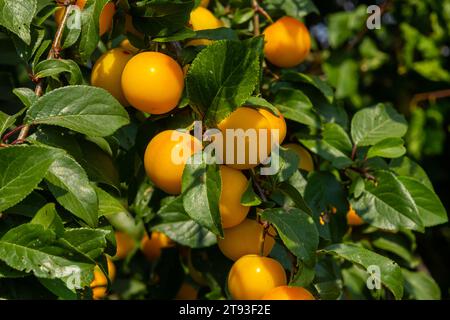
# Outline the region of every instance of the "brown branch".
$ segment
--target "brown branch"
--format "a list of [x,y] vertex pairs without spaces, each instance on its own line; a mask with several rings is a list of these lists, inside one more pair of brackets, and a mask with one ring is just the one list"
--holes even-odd
[[417,94],[414,95],[410,103],[411,106],[416,106],[419,102],[424,101],[432,101],[434,102],[435,100],[450,97],[450,89],[447,89],[443,90],[428,92]]
[[[47,57],[47,60],[61,57],[60,56],[61,46],[61,42],[64,29],[70,11],[67,6],[74,4],[76,0],[65,0],[63,4],[63,8],[64,12],[62,20],[58,27],[57,31],[53,40],[52,45]],[[13,144],[23,143],[28,135],[30,129],[30,125],[24,125],[21,130],[19,134],[18,139],[13,142]],[[37,83],[35,89],[35,94],[39,97],[43,95],[44,89],[43,79],[37,79]]]
[[253,22],[254,34],[255,36],[259,36],[260,34],[260,24],[259,15],[257,10],[258,10],[259,5],[257,0],[253,0],[252,2],[252,6],[254,11]]
[[263,229],[260,236],[259,241],[259,252],[260,256],[264,256],[264,253],[265,239],[269,229],[270,225],[268,221],[265,221],[263,224]]
[[355,160],[357,150],[357,146],[358,145],[354,144],[352,149],[351,158],[353,160]]

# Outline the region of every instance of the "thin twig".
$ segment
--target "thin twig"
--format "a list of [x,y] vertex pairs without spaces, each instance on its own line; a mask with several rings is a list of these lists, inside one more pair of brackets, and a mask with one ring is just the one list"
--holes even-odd
[[260,24],[259,15],[258,11],[259,5],[257,0],[253,0],[252,2],[252,6],[254,11],[253,22],[254,34],[255,36],[259,36],[260,34]]
[[357,149],[357,145],[356,144],[354,145],[353,146],[351,155],[351,159],[354,160],[355,160]]
[[425,101],[432,101],[434,102],[435,100],[450,97],[450,89],[447,89],[443,90],[428,92],[417,94],[414,95],[410,103],[411,106],[414,106],[418,104],[418,102]]
[[[48,54],[47,59],[48,60],[60,57],[61,46],[61,42],[64,29],[68,16],[70,12],[68,6],[76,2],[73,0],[65,1],[63,8],[64,12],[62,20],[58,27],[58,28],[53,41],[52,46]],[[24,125],[21,130],[19,134],[18,139],[13,142],[14,144],[21,143],[25,140],[28,135],[30,129],[30,125]],[[44,90],[43,86],[44,86],[42,77],[36,81],[37,83],[35,89],[35,94],[39,97],[43,95]]]

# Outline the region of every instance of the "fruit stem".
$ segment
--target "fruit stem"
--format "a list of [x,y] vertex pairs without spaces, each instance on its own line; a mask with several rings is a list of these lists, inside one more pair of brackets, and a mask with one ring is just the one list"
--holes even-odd
[[259,255],[262,256],[264,255],[264,253],[265,239],[270,225],[268,221],[264,221],[263,226],[263,230],[261,233],[259,241]]

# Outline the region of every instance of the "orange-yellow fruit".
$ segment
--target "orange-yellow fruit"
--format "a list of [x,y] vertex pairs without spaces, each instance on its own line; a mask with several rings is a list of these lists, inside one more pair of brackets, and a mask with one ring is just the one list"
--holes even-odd
[[[113,2],[108,2],[103,8],[99,20],[99,35],[101,36],[111,29],[114,14],[116,10]],[[55,13],[55,20],[58,25],[62,22],[64,10],[63,8],[59,8]],[[86,0],[77,0],[76,4],[81,10],[85,8]]]
[[264,32],[265,40],[265,45],[264,52],[267,59],[273,64],[279,67],[286,68],[293,67],[304,61],[310,51],[311,45],[310,35],[305,25],[296,19],[291,17],[285,16],[266,28]]
[[[203,6],[199,6],[191,12],[190,16],[190,20],[189,24],[194,31],[213,29],[223,27],[223,23],[213,15],[214,14]],[[200,45],[208,45],[212,43],[212,41],[207,39],[198,39],[189,41],[187,45],[197,46]]]
[[[108,280],[107,277],[100,268],[99,266],[95,266],[94,271],[94,278],[90,285],[93,294],[93,298],[97,300],[105,297],[107,293]],[[107,265],[109,277],[111,282],[114,281],[116,272],[115,266],[109,257],[107,257]]]
[[286,122],[282,114],[280,112],[278,117],[277,115],[276,115],[270,111],[269,111],[265,109],[261,108],[257,110],[269,121],[270,126],[272,130],[276,129],[280,131],[278,131],[279,139],[279,144],[281,145],[285,138],[287,129]]
[[189,134],[173,130],[166,130],[158,134],[151,140],[146,149],[144,156],[144,164],[146,172],[150,179],[157,187],[170,194],[179,194],[181,191],[181,183],[183,171],[186,163],[190,156],[196,152],[201,151],[202,145],[200,141]]
[[237,260],[233,265],[228,276],[228,288],[231,295],[235,300],[259,300],[269,291],[279,286],[283,286],[287,284],[286,273],[280,263],[273,259],[256,255],[246,255]]
[[[225,256],[234,261],[245,255],[252,254],[259,254],[260,250],[260,240],[265,228],[255,220],[246,219],[235,227],[224,229],[224,239],[218,238],[218,247]],[[264,256],[267,256],[273,248],[275,241],[273,237],[274,233],[272,228],[272,232],[268,232],[265,237],[264,246]]]
[[159,258],[161,254],[163,248],[170,247],[174,245],[173,241],[164,234],[160,232],[155,231],[151,233],[150,239],[146,233],[141,241],[141,249],[146,258],[150,261],[153,261]]
[[291,143],[283,145],[283,147],[284,147],[295,152],[298,155],[299,159],[298,168],[309,172],[314,170],[314,163],[311,155],[305,148],[300,145]]
[[[261,113],[254,109],[246,107],[239,107],[218,124],[218,128],[222,131],[224,148],[223,158],[223,162],[230,167],[241,170],[249,169],[256,166],[270,155],[271,145],[270,132],[271,126],[269,121]],[[227,139],[227,129],[234,130],[234,135],[232,139]],[[232,147],[234,139],[234,148]],[[226,156],[228,152],[229,157]]]
[[347,224],[350,226],[359,226],[363,224],[364,224],[364,220],[358,215],[354,209],[350,206],[350,208],[348,212],[346,217],[347,219]]
[[91,75],[91,84],[94,86],[100,87],[106,90],[118,100],[124,107],[129,105],[123,93],[121,83],[121,76],[126,64],[132,57],[132,53],[122,48],[114,48],[103,54],[96,62],[93,67]]
[[195,300],[197,299],[198,291],[197,289],[187,282],[183,282],[183,283],[175,297],[176,300]]
[[133,46],[128,39],[121,40],[120,47],[134,54],[138,53],[139,49]]
[[241,198],[247,187],[248,181],[244,174],[241,171],[227,167],[228,166],[220,166],[221,186],[222,186],[219,204],[219,209],[223,228],[231,228],[241,223],[246,217],[249,211],[249,207],[243,206],[240,202]]
[[273,289],[265,294],[262,298],[262,300],[315,300],[314,296],[307,290],[305,288],[301,287],[280,286]]
[[118,231],[115,232],[116,246],[116,253],[115,258],[119,259],[123,259],[127,257],[134,249],[136,245],[135,241],[131,236],[124,232]]
[[168,112],[176,107],[181,97],[184,87],[184,77],[182,69],[176,61],[167,55],[157,52],[143,52],[134,56],[126,65],[123,71],[121,82],[123,91],[126,99],[132,106],[142,111],[153,114],[163,114]]

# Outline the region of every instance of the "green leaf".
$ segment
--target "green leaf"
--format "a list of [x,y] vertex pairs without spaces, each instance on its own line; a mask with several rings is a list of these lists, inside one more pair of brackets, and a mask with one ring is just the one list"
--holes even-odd
[[319,172],[313,172],[308,175],[308,182],[304,194],[304,198],[308,206],[312,210],[314,221],[321,237],[328,240],[336,240],[337,237],[332,234],[330,228],[330,224],[324,224],[320,223],[320,218],[322,213],[328,211],[333,207],[337,209],[338,212],[347,212],[348,208],[348,204],[345,192],[341,184],[333,174],[329,172],[321,171]]
[[68,288],[65,283],[61,280],[59,279],[52,279],[38,278],[39,282],[47,289],[58,297],[65,300],[77,300],[78,298],[77,294]]
[[379,104],[374,107],[362,109],[355,114],[352,120],[351,127],[351,133],[354,143],[360,146],[365,146],[374,145],[387,138],[400,138],[406,134],[407,130],[407,124],[404,116],[398,113],[395,109],[390,106],[386,106],[382,104]]
[[264,5],[267,10],[282,10],[288,15],[294,17],[300,18],[305,16],[310,13],[315,13],[320,14],[317,8],[311,0],[265,0]]
[[260,57],[263,45],[263,37],[258,37],[244,41],[233,41],[227,40],[217,41],[207,47],[200,52],[192,63],[187,76],[186,85],[187,93],[191,104],[206,113],[207,120],[213,124],[218,123],[238,107],[242,105],[251,95],[259,82],[260,64]]
[[405,156],[397,159],[394,159],[390,162],[389,167],[390,169],[400,176],[407,176],[415,178],[426,186],[431,190],[434,190],[431,182],[426,173],[421,166],[409,158]]
[[221,191],[221,179],[219,167],[215,165],[206,164],[205,159],[202,159],[201,153],[192,156],[184,168],[182,179],[182,187],[183,203],[185,211],[191,218],[217,235],[223,236],[223,231],[221,222],[221,218],[219,210],[219,203]]
[[53,161],[61,155],[61,153],[49,148],[33,146],[12,146],[7,148],[0,148],[0,212],[18,203],[33,191],[46,174]]
[[278,157],[278,161],[279,167],[275,175],[276,181],[281,182],[286,181],[298,170],[299,156],[293,151],[287,148],[280,147],[277,152],[273,149],[271,157],[273,163],[275,157]]
[[232,29],[223,27],[223,28],[210,29],[194,31],[188,28],[186,28],[179,32],[175,34],[165,37],[158,37],[151,40],[158,42],[162,42],[179,41],[189,39],[198,39],[221,40],[239,40],[237,33]]
[[403,176],[399,176],[398,179],[408,191],[411,195],[414,202],[418,210],[421,219],[425,227],[429,227],[445,223],[448,221],[448,218],[446,210],[439,198],[434,191],[430,189],[424,184],[415,178]]
[[405,280],[405,293],[406,297],[410,299],[423,300],[441,300],[441,293],[439,287],[432,277],[428,275],[423,272],[413,272],[402,268],[402,273]]
[[13,115],[9,115],[0,111],[0,136],[9,128],[14,124],[17,118],[23,111]]
[[306,202],[297,188],[288,182],[284,182],[280,184],[279,184],[277,189],[290,198],[295,206],[296,207],[309,214],[310,215],[312,215],[312,211],[309,207]]
[[110,194],[99,187],[94,187],[97,194],[99,204],[98,205],[98,210],[99,216],[104,216],[111,224],[116,230],[122,231],[137,238],[140,234],[142,230],[142,224],[137,224],[135,220],[128,210],[124,207],[120,200],[114,197]]
[[341,99],[351,97],[356,94],[358,90],[359,80],[359,66],[353,57],[348,56],[344,57],[332,57],[323,64],[323,68],[326,74],[330,84],[335,87],[335,94],[336,98]]
[[39,78],[52,77],[57,75],[61,73],[69,73],[68,81],[70,85],[75,85],[83,83],[83,79],[79,65],[72,60],[56,59],[51,59],[42,61],[36,65],[34,70],[35,76]]
[[[38,98],[33,90],[32,90],[28,88],[15,88],[14,90],[13,88],[13,93],[19,98],[24,105],[25,107],[29,108]],[[20,114],[24,111],[22,111],[18,114]]]
[[30,29],[30,25],[34,17],[36,12],[37,4],[36,0],[24,0],[18,1],[4,0],[0,0],[0,24],[21,38],[25,43],[29,45],[31,41]]
[[316,257],[316,252],[319,241],[319,235],[313,220],[311,216],[296,208],[288,208],[286,209],[267,209],[262,212],[261,218],[268,221],[274,225],[283,242],[286,246],[295,256],[303,261],[308,265],[314,265]]
[[415,258],[413,253],[410,252],[410,249],[403,239],[396,234],[391,234],[385,233],[387,234],[381,234],[376,236],[371,242],[374,247],[394,254],[404,260],[409,264],[409,267],[415,267],[419,263],[419,259]]
[[406,152],[406,148],[404,147],[404,143],[403,139],[399,138],[387,138],[374,145],[369,149],[367,154],[367,158],[379,157],[390,158],[397,158],[403,156]]
[[336,168],[341,169],[349,166],[354,162],[350,159],[349,155],[352,149],[352,145],[349,136],[341,126],[335,123],[328,123],[323,126],[322,138],[301,138],[300,141],[309,149],[323,158],[331,162]]
[[31,221],[30,224],[38,224],[43,226],[45,230],[50,230],[54,232],[57,237],[61,237],[65,232],[63,223],[56,210],[54,203],[48,203],[38,211]]
[[310,126],[316,128],[320,127],[320,120],[318,116],[314,112],[312,103],[308,97],[301,91],[296,89],[288,88],[282,88],[276,91],[276,95],[274,100],[274,104],[278,110],[282,113],[285,118],[296,122]]
[[416,204],[407,189],[395,175],[388,171],[381,170],[374,173],[377,183],[366,181],[365,185],[365,189],[360,198],[352,201],[352,206],[361,217],[372,225],[379,228],[389,230],[397,230],[402,228],[423,231],[423,223],[418,211]]
[[17,278],[26,277],[27,275],[26,273],[16,270],[10,267],[0,260],[0,280],[3,278]]
[[188,24],[190,16],[190,13],[194,7],[195,2],[192,0],[180,0],[176,1],[170,0],[160,0],[156,1],[146,1],[143,10],[143,16],[133,16],[133,22],[135,26],[138,26],[138,30],[143,32],[153,37],[167,37],[183,29]]
[[45,228],[39,224],[23,224],[15,228],[9,230],[0,240],[0,260],[4,261],[7,265],[19,271],[32,272],[36,277],[54,279],[61,279],[68,285],[70,284],[79,289],[89,285],[92,280],[94,265],[82,261],[76,260],[72,253],[58,243],[53,232]]
[[282,79],[287,81],[300,82],[306,83],[313,86],[321,92],[328,102],[328,103],[332,103],[334,99],[334,93],[332,89],[327,82],[323,81],[320,77],[313,75],[307,75],[307,74],[290,71],[287,71],[282,74]]
[[53,195],[60,204],[69,211],[92,227],[96,227],[98,220],[98,201],[95,191],[89,182],[89,180],[83,168],[68,154],[64,154],[52,163],[45,178],[48,186]]
[[65,244],[69,244],[70,248],[88,258],[92,261],[100,256],[103,252],[106,247],[107,243],[106,238],[111,231],[101,229],[79,228],[75,228],[73,229],[66,229],[64,234],[62,240]]
[[[335,244],[324,248],[326,249],[320,250],[325,253],[331,254],[352,262],[362,267],[367,270],[371,266],[377,266],[380,271],[380,277],[381,283],[389,289],[394,295],[396,299],[401,299],[403,295],[403,276],[400,267],[393,261],[385,257],[371,251],[358,246],[354,244]],[[369,280],[369,273],[368,278]]]
[[110,0],[97,0],[95,1],[87,1],[87,2],[83,10],[81,10],[81,33],[78,50],[82,59],[87,61],[96,48],[99,40],[99,25],[100,15],[104,7]]
[[240,201],[242,205],[247,206],[257,206],[261,204],[262,202],[258,195],[254,192],[252,179],[250,179],[247,185],[247,187],[244,193],[243,193]]
[[26,120],[28,124],[45,124],[61,126],[90,136],[97,136],[102,137],[111,135],[119,128],[129,123],[129,119],[128,114],[118,101],[111,96],[108,92],[103,89],[89,86],[67,86],[51,91],[43,96],[32,105],[27,111]]
[[161,207],[161,208],[158,212],[158,223],[151,229],[162,232],[170,238],[180,244],[193,248],[199,248],[208,247],[214,245],[217,241],[216,235],[200,225],[189,217],[184,210],[182,197],[176,197],[170,202]]
[[345,42],[359,31],[363,29],[365,22],[367,18],[366,6],[360,5],[362,6],[358,6],[356,10],[348,11],[342,11],[329,15],[328,20],[329,40],[330,44],[333,48],[337,48]]

